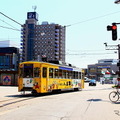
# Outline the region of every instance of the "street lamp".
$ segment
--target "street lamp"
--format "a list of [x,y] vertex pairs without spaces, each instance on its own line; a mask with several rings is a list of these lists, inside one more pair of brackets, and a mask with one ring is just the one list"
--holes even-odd
[[115,0],[114,4],[115,3],[116,4],[120,4],[120,0]]

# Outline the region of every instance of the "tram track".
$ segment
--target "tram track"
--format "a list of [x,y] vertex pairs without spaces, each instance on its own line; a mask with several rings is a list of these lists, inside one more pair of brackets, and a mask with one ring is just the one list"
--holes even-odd
[[[22,102],[35,98],[36,97],[31,96],[31,94],[26,94],[22,95],[16,95],[6,96],[6,98],[2,100],[0,100],[0,108],[7,107],[8,106]],[[11,97],[13,98],[10,98]]]
[[[1,103],[3,104],[0,104],[0,108],[3,107],[17,103],[28,100],[33,99],[33,97],[29,97],[31,98],[18,98],[7,100],[0,102]],[[17,99],[17,100],[16,101],[16,99]]]
[[[1,108],[11,105],[22,102],[35,98],[42,97],[42,96],[53,95],[50,93],[46,93],[44,94],[44,93],[37,96],[31,94],[27,94],[15,95],[6,96],[6,98],[2,100],[0,100],[0,108]],[[11,99],[11,97],[12,97],[12,98]]]
[[[13,97],[12,99],[6,98],[8,99],[2,100],[0,102],[0,108],[11,105],[22,102],[32,99],[40,97],[49,96],[47,95],[51,95],[60,94],[58,93],[45,93],[41,94],[37,95],[39,96],[35,96],[31,94],[19,95],[7,96],[9,97]],[[66,92],[62,92],[60,93],[64,93]],[[67,91],[68,93],[70,92],[68,91]]]
[[4,102],[10,101],[15,99],[19,99],[17,98],[14,98],[10,99],[0,100],[0,104]]
[[[15,110],[20,108],[21,107],[28,106],[26,105],[30,105],[34,102],[31,100],[37,97],[32,96],[29,94],[24,94],[26,95],[21,95],[7,96],[7,98],[2,100],[0,100],[0,115],[2,115],[12,111],[16,111]],[[14,98],[9,98],[9,97],[13,97]]]

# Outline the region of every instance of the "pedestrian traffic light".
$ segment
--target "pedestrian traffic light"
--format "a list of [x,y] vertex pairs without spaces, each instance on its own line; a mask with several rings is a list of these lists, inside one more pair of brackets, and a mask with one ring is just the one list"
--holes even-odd
[[113,41],[117,40],[117,28],[116,24],[114,24],[111,26],[108,25],[107,27],[107,31],[112,31],[112,40],[115,40]]

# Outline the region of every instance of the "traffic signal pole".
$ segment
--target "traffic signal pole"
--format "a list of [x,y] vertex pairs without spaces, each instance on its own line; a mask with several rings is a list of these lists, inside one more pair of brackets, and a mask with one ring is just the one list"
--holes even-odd
[[119,76],[120,78],[120,44],[118,44],[118,60],[119,58],[118,62],[119,61],[117,65],[119,69],[118,77]]
[[[119,78],[120,76],[120,44],[118,44],[118,64],[117,65],[119,69],[118,76]],[[112,23],[112,25],[119,25],[120,23]]]
[[[107,43],[104,43],[107,49],[105,50],[118,50],[118,63],[117,64],[119,72],[118,70],[118,76],[120,79],[120,44],[116,45],[107,45]],[[112,23],[112,26],[108,25],[107,27],[107,31],[112,31],[112,39],[113,41],[117,40],[117,25],[119,25],[120,23]]]

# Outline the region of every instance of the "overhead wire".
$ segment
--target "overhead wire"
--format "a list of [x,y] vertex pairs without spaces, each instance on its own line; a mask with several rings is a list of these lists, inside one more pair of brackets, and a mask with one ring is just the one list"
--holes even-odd
[[17,29],[17,28],[8,23],[1,19],[0,20],[1,21],[15,29]]
[[114,53],[67,53],[64,55],[99,55],[112,54],[116,54]]
[[[110,16],[110,15],[117,14],[117,13],[120,13],[120,11],[117,11],[117,12],[112,12],[112,13],[109,13],[104,15],[98,16],[97,17],[93,17],[93,18],[87,19],[79,22],[73,23],[73,24],[68,24],[68,25],[66,25],[66,27],[70,27],[78,24],[84,23],[85,22],[93,21],[93,20],[99,19],[104,17]],[[87,53],[87,54],[86,53],[84,54],[82,53],[82,54],[74,53],[72,54],[71,52],[70,54],[66,54],[66,55],[98,55],[98,53]],[[115,54],[115,53],[99,53],[100,56],[101,54]],[[78,52],[79,50],[68,50],[68,51],[74,51],[74,52],[77,51]],[[87,51],[94,51],[94,50],[87,50]],[[84,51],[86,51],[85,49]],[[95,51],[96,51],[96,50]]]
[[[120,13],[120,11],[116,11],[118,12],[114,12],[103,15],[95,17],[88,19],[78,22],[71,24],[65,25],[65,27],[68,27],[79,24],[86,22],[87,22],[101,18],[109,16],[115,14]],[[21,26],[22,26],[22,24],[13,19],[1,12],[0,13],[1,14],[14,22]],[[4,27],[3,25],[4,28],[10,29],[12,28]],[[12,29],[15,30],[17,29]],[[4,20],[4,22],[5,22],[5,21]],[[8,23],[7,22],[7,24],[8,24]]]
[[114,12],[103,15],[95,17],[88,19],[78,22],[71,24],[66,25],[66,27],[68,27],[79,24],[86,22],[87,22],[98,19],[109,16],[115,14],[120,13],[120,11],[116,11],[118,12]]
[[[89,19],[91,19],[83,20],[84,21],[77,22],[72,24],[65,25],[65,27],[70,27],[70,26],[77,25],[77,24],[84,23],[84,22],[89,22],[89,21],[95,20],[101,18],[111,15],[119,13],[120,11],[114,12],[113,13],[108,13],[109,14],[101,15],[101,16],[94,17]],[[21,24],[15,20],[7,16],[7,15],[4,14],[4,13],[0,12],[0,14],[1,14],[9,19],[18,24],[21,26],[23,25]],[[2,27],[2,28],[6,28],[6,29],[12,29],[12,30],[21,31],[21,30],[19,30],[14,27],[14,29],[13,28],[5,27],[5,26],[0,26],[0,27]],[[3,22],[5,22],[7,24],[11,26],[11,25],[4,21]],[[2,20],[1,20],[2,21]],[[13,27],[13,26],[12,27]]]
[[[95,17],[85,20],[71,24],[67,25],[64,26],[67,27],[68,27],[82,23],[87,22],[98,19],[111,15],[115,14],[120,13],[120,11],[116,11],[118,12],[114,12],[103,15]],[[2,26],[0,26],[0,27],[13,30],[20,31],[22,30],[17,29],[11,25],[4,21],[0,19],[1,21],[7,24],[12,27],[13,27],[13,28]],[[5,13],[0,12],[0,14],[1,14],[14,22],[20,25],[21,26],[23,25],[21,24],[15,20],[11,18],[4,14]],[[89,51],[90,51],[90,50],[89,49]]]
[[15,20],[4,14],[5,13],[0,12],[0,14],[1,14],[7,18],[21,26],[23,25],[21,24]]
[[112,52],[110,51],[106,53],[106,50],[71,50],[67,49],[66,51],[66,55],[81,55],[81,56],[85,55],[83,56],[88,55],[97,55],[110,54],[115,54],[115,50],[114,53],[112,49]]
[[4,26],[0,26],[1,27],[7,29],[9,29],[17,31],[21,31],[21,30],[8,27]]
[[68,49],[66,51],[70,52],[68,51],[73,52],[81,52],[88,51],[86,52],[98,51],[106,51],[104,50],[98,49],[97,51],[96,49],[94,50],[87,49],[83,50],[72,50]]
[[[22,31],[18,29],[8,23],[3,20],[0,19],[0,21],[1,21],[12,27],[12,28],[4,26],[0,26],[1,27],[7,29],[9,29],[17,31]],[[21,24],[15,20],[4,14],[5,13],[0,12],[0,14],[1,14],[12,21],[20,25],[21,26],[23,25]]]

